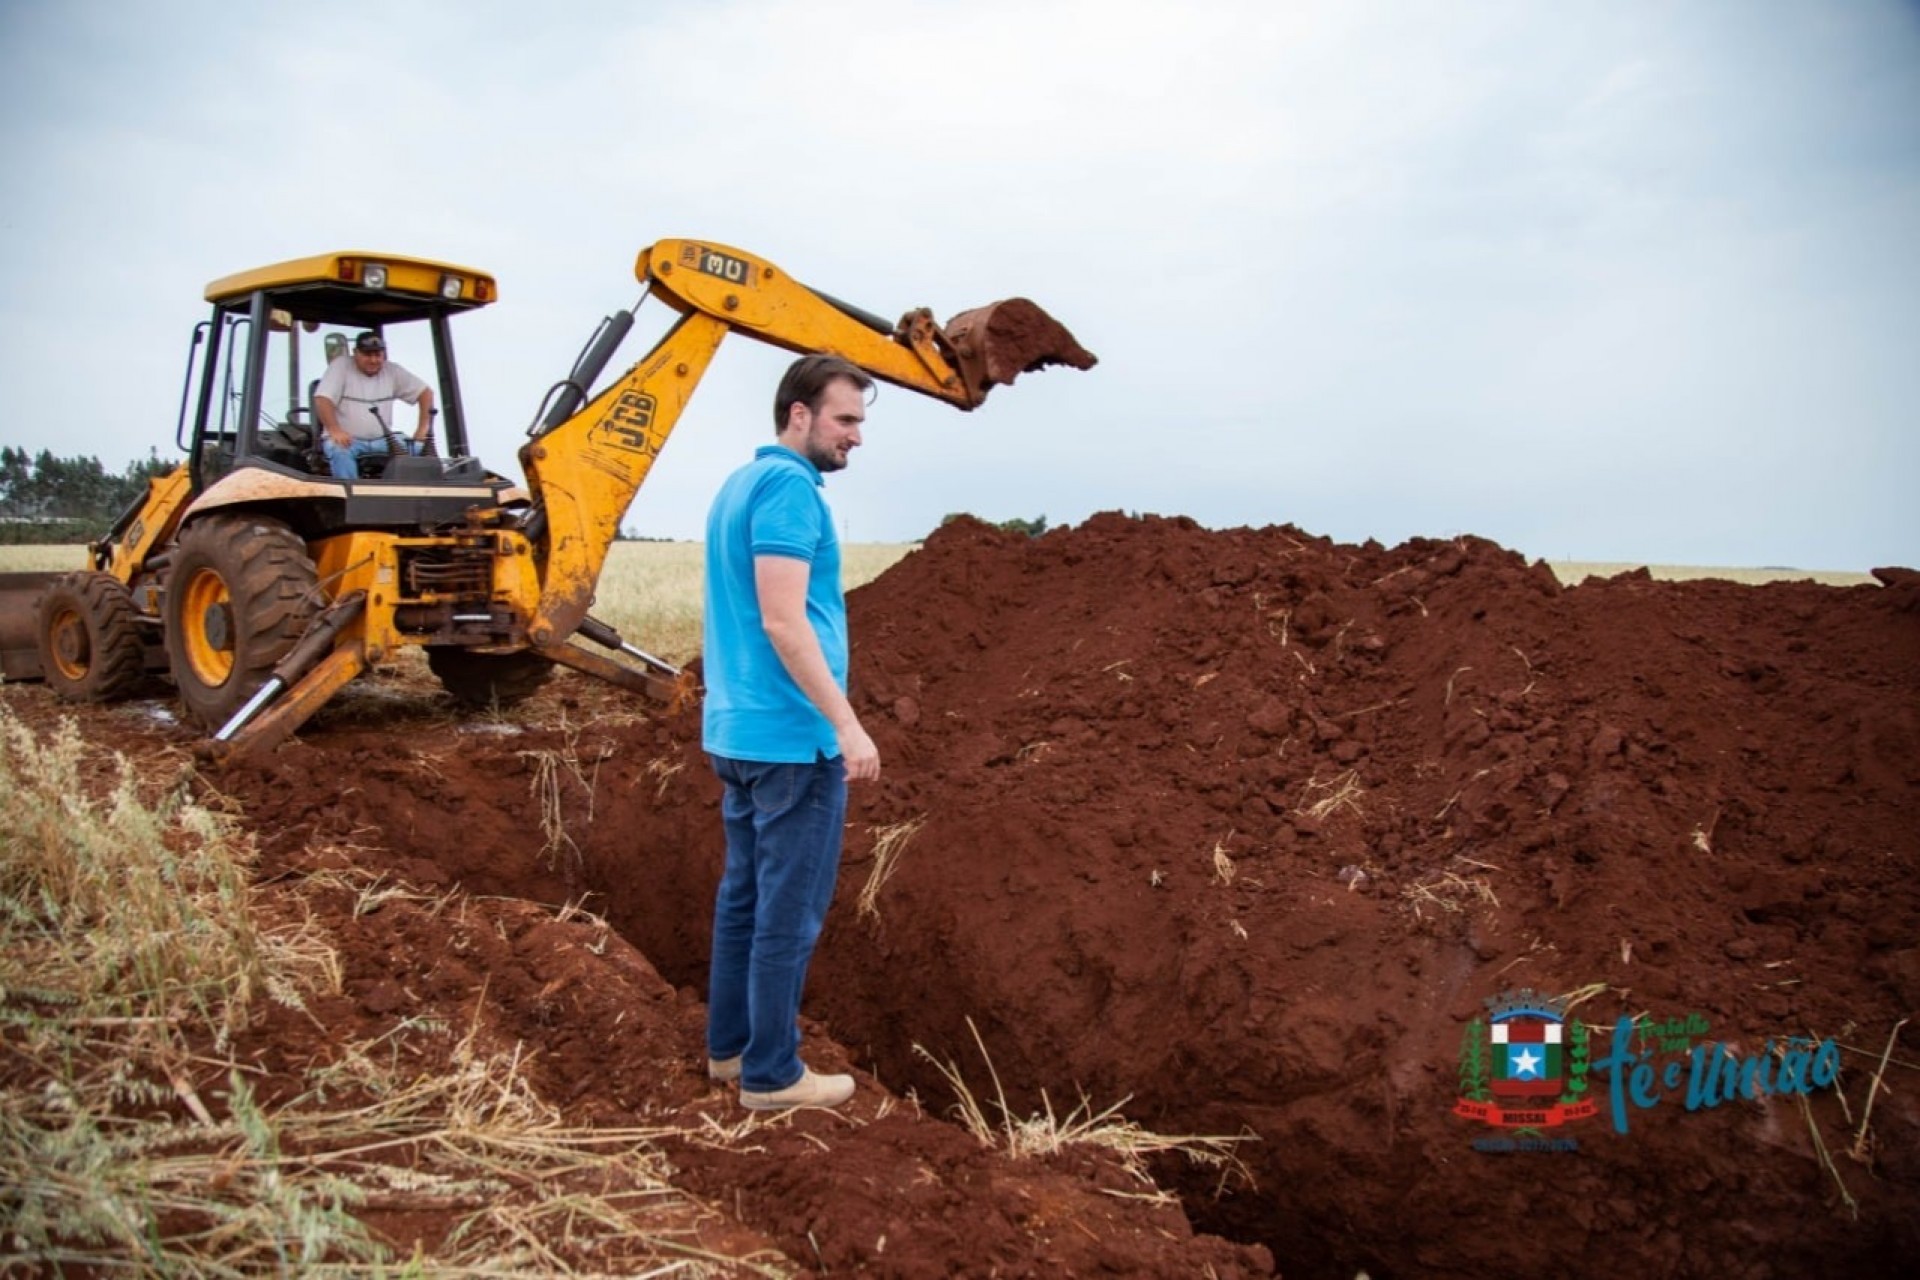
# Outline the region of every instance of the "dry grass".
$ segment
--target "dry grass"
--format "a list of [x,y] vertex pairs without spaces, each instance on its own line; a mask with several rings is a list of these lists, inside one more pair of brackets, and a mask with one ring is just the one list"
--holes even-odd
[[[70,722],[44,743],[0,706],[0,1012],[10,1062],[0,1115],[0,1205],[11,1224],[0,1246],[0,1271],[24,1261],[57,1268],[156,1260],[158,1222],[195,1216],[195,1187],[205,1183],[224,1209],[198,1217],[195,1250],[213,1258],[270,1247],[281,1259],[319,1257],[312,1247],[357,1257],[358,1238],[342,1211],[344,1192],[291,1197],[277,1181],[223,1200],[235,1177],[223,1167],[175,1180],[183,1149],[216,1150],[238,1169],[263,1140],[242,1075],[231,1075],[230,1131],[214,1139],[215,1114],[190,1082],[206,1065],[204,1041],[217,1053],[251,1023],[260,997],[301,1009],[308,993],[338,988],[339,965],[305,916],[270,925],[247,880],[253,849],[223,819],[186,799],[184,773],[141,781],[126,760],[87,752]],[[191,1124],[151,1119],[183,1107]]]
[[[231,1071],[219,1112],[183,1122],[118,1120],[94,1099],[53,1107],[25,1104],[7,1122],[39,1130],[42,1164],[15,1163],[16,1145],[7,1141],[0,1165],[20,1204],[1,1264],[57,1262],[65,1267],[133,1265],[161,1274],[234,1275],[281,1273],[381,1274],[396,1260],[356,1215],[369,1209],[451,1216],[454,1227],[431,1255],[416,1250],[409,1269],[419,1274],[635,1274],[648,1267],[694,1274],[783,1273],[777,1259],[717,1258],[698,1247],[700,1227],[716,1215],[677,1192],[656,1142],[666,1130],[577,1128],[565,1125],[527,1082],[522,1051],[482,1052],[477,1027],[446,1051],[446,1068],[427,1076],[394,1067],[405,1055],[395,1042],[347,1045],[333,1064],[314,1073],[311,1091],[278,1108],[260,1105],[240,1068]],[[446,1028],[424,1023],[383,1041],[447,1039]],[[154,1229],[164,1220],[174,1234],[163,1243]]]
[[1233,883],[1237,870],[1236,865],[1226,850],[1226,844],[1232,833],[1227,838],[1217,841],[1212,851],[1213,878],[1216,883],[1226,887]]
[[1438,914],[1458,914],[1471,908],[1500,905],[1490,881],[1485,876],[1463,876],[1453,870],[1440,870],[1426,873],[1405,887],[1401,893],[1401,898],[1419,919],[1425,919],[1429,911]]
[[1613,989],[1605,982],[1596,982],[1581,986],[1556,997],[1565,1013],[1569,1017],[1576,1008],[1590,1000],[1598,997]]
[[1140,1198],[1172,1204],[1175,1198],[1157,1188],[1145,1163],[1150,1156],[1177,1152],[1193,1163],[1221,1169],[1223,1187],[1230,1178],[1252,1183],[1251,1172],[1233,1151],[1238,1144],[1255,1139],[1253,1135],[1161,1135],[1126,1120],[1119,1112],[1131,1096],[1096,1112],[1084,1091],[1075,1107],[1063,1116],[1058,1114],[1043,1088],[1041,1112],[1025,1117],[1016,1116],[1006,1101],[1004,1090],[975,1023],[969,1017],[966,1022],[991,1079],[998,1122],[994,1122],[953,1061],[942,1061],[916,1042],[914,1052],[933,1065],[955,1090],[957,1119],[984,1146],[1002,1150],[1015,1159],[1053,1156],[1071,1147],[1090,1146],[1112,1153],[1131,1177],[1148,1189]]
[[872,866],[857,900],[857,916],[877,920],[879,915],[877,901],[881,890],[897,869],[899,859],[912,839],[922,828],[926,820],[926,814],[909,821],[873,829]]
[[1873,1147],[1870,1126],[1872,1112],[1879,1093],[1887,1090],[1882,1080],[1901,1031],[1911,1019],[1903,1018],[1892,1027],[1875,1073],[1871,1078],[1861,1120],[1848,1153],[1851,1158],[1862,1164],[1870,1164]]
[[1821,1165],[1828,1171],[1849,1214],[1856,1221],[1859,1217],[1859,1205],[1847,1186],[1831,1156],[1814,1116],[1809,1098],[1804,1092],[1795,1091],[1794,1097],[1802,1112],[1808,1126],[1811,1144]]
[[[68,721],[44,744],[0,704],[0,811],[6,815],[0,834],[0,990],[9,1000],[28,993],[40,1003],[165,1023],[192,1016],[228,1034],[244,1028],[254,995],[268,992],[285,947],[302,944],[260,926],[252,913],[248,871],[254,851],[229,821],[187,799],[188,766],[182,763],[171,777],[151,761],[140,776],[125,759],[89,753]],[[103,803],[89,799],[95,786],[109,790]]]
[[[712,1256],[698,1244],[716,1214],[673,1188],[653,1131],[569,1127],[531,1085],[521,1044],[491,1048],[480,1015],[457,1041],[444,1021],[408,1018],[373,1040],[344,1046],[308,1068],[297,1097],[272,1105],[257,1095],[253,1067],[231,1055],[231,1036],[258,1020],[268,1000],[299,1011],[314,994],[339,992],[341,965],[302,896],[347,891],[356,917],[405,905],[434,915],[468,909],[464,895],[425,896],[374,876],[324,873],[267,892],[248,884],[253,848],[220,818],[186,799],[185,776],[143,776],[121,759],[87,752],[70,726],[43,742],[0,707],[0,1035],[8,1054],[0,1098],[0,1273],[126,1273],[223,1277],[268,1274],[392,1275],[787,1274],[784,1258]],[[361,1221],[372,1210],[446,1218],[454,1227],[431,1252],[399,1257]]]
[[1317,821],[1324,821],[1343,808],[1349,809],[1358,816],[1364,816],[1359,803],[1366,791],[1358,783],[1357,770],[1348,771],[1324,782],[1315,777],[1304,783],[1302,798],[1295,811]]
[[544,842],[541,855],[553,866],[564,861],[576,867],[583,855],[568,831],[569,813],[568,792],[573,791],[584,797],[584,813],[577,816],[588,825],[593,819],[595,788],[599,766],[612,751],[604,745],[590,762],[582,763],[578,740],[581,728],[569,724],[563,711],[558,724],[565,743],[558,749],[532,749],[517,754],[533,763],[534,775],[529,787],[540,811]]
[[643,770],[643,775],[655,781],[654,798],[656,803],[664,801],[674,778],[686,770],[685,761],[669,759],[665,756],[658,756],[649,761]]

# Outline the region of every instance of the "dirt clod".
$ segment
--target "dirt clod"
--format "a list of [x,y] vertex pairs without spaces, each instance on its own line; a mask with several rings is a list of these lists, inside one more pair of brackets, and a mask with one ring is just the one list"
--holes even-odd
[[1097,364],[1097,356],[1084,348],[1065,327],[1028,298],[1013,298],[957,314],[947,322],[946,333],[961,357],[963,368],[974,370],[979,379],[975,389],[983,393],[993,386],[1011,384],[1019,374],[1057,365],[1086,370]]

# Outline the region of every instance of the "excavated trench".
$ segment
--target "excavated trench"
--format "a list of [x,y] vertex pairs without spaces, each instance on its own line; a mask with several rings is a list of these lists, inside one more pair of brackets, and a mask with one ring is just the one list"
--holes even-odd
[[[1883,588],[1652,582],[1642,574],[1563,590],[1546,569],[1477,539],[1354,548],[1285,528],[1208,532],[1187,521],[1107,516],[1032,540],[957,521],[852,600],[855,700],[886,762],[883,781],[854,793],[841,886],[811,974],[805,1013],[885,1085],[940,1110],[952,1090],[915,1046],[958,1067],[983,1099],[1000,1086],[1016,1113],[1120,1103],[1126,1118],[1162,1134],[1242,1135],[1250,1181],[1163,1161],[1198,1228],[1269,1247],[1285,1275],[1518,1274],[1600,1242],[1619,1260],[1673,1275],[1900,1274],[1920,1243],[1920,1096],[1906,1071],[1877,1099],[1862,1162],[1820,1156],[1849,1150],[1888,1031],[1920,1005],[1920,839],[1906,814],[1920,779],[1920,584],[1894,571]],[[715,797],[692,709],[661,720],[595,722],[538,750],[477,735],[459,768],[368,743],[350,808],[378,827],[398,874],[550,902],[588,899],[690,999],[704,992],[710,905],[722,854]],[[1489,1000],[1523,989],[1577,999],[1566,1025],[1593,1028],[1586,1096],[1598,1110],[1538,1129],[1539,1143],[1455,1112]],[[1692,1108],[1671,1088],[1615,1110],[1603,1061],[1618,1018],[1639,1015],[1747,1056],[1794,1035],[1835,1042],[1844,1062],[1838,1087]],[[573,822],[565,856],[534,857],[527,796],[558,752],[568,757]],[[294,801],[270,772],[251,786],[268,822],[300,823],[343,799]]]

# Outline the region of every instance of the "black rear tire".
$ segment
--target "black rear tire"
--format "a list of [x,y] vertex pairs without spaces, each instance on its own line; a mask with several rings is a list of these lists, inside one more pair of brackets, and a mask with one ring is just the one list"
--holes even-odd
[[61,697],[75,701],[104,702],[126,697],[144,678],[144,646],[136,621],[138,613],[126,584],[106,573],[81,571],[59,577],[40,597],[37,608],[37,639],[45,682]]
[[529,651],[499,654],[479,652],[456,646],[429,646],[426,651],[429,667],[449,694],[464,705],[475,708],[510,707],[526,700],[539,691],[553,674],[553,664],[547,659]]
[[220,727],[255,694],[299,640],[323,606],[316,569],[303,541],[287,525],[267,517],[209,516],[193,523],[180,537],[166,587],[165,626],[170,665],[183,707],[196,722],[211,729]]

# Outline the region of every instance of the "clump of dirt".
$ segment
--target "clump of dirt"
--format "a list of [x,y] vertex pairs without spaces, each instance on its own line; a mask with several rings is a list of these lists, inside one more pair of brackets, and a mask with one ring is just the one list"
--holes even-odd
[[1098,363],[1097,356],[1083,348],[1067,329],[1030,299],[1012,298],[955,315],[947,322],[946,333],[960,357],[962,366],[976,381],[975,390],[984,395],[992,386],[1012,384],[1019,375],[1059,364],[1086,371]]
[[[883,781],[854,793],[845,872],[808,988],[809,1061],[862,1075],[852,1116],[806,1115],[733,1144],[686,1141],[671,1152],[681,1179],[730,1215],[734,1231],[806,1266],[894,1274],[1260,1274],[1272,1263],[1294,1276],[1519,1274],[1603,1241],[1620,1262],[1674,1276],[1901,1275],[1920,1242],[1920,1104],[1910,1035],[1894,1044],[1868,1123],[1865,1105],[1891,1031],[1920,1006],[1920,839],[1906,814],[1920,777],[1920,584],[1894,569],[1874,588],[1655,582],[1643,573],[1563,589],[1546,568],[1476,538],[1349,547],[1287,527],[1209,532],[1188,520],[1105,516],[1033,539],[957,520],[852,600],[854,698],[884,755]],[[697,710],[644,715],[591,682],[561,678],[541,700],[541,729],[449,722],[413,703],[348,696],[259,768],[220,778],[265,843],[267,875],[299,876],[339,860],[420,889],[590,906],[618,930],[612,943],[558,912],[357,917],[339,1037],[362,1039],[428,1005],[485,1007],[496,1034],[526,1042],[545,1093],[592,1120],[741,1115],[699,1072],[710,903],[722,856],[714,782],[699,751]],[[1252,1178],[1168,1158],[1154,1167],[1186,1212],[1141,1201],[1123,1168],[1085,1155],[1016,1163],[926,1118],[954,1096],[938,1062],[1020,1113],[1122,1102],[1126,1118],[1162,1134],[1239,1135]],[[1590,1113],[1523,1133],[1457,1114],[1492,999],[1524,989],[1563,1002]],[[1696,1044],[1764,1061],[1793,1037],[1838,1048],[1838,1084],[1696,1105],[1660,1072]],[[1650,1071],[1637,1095],[1601,1067],[1621,1018],[1639,1018]]]

